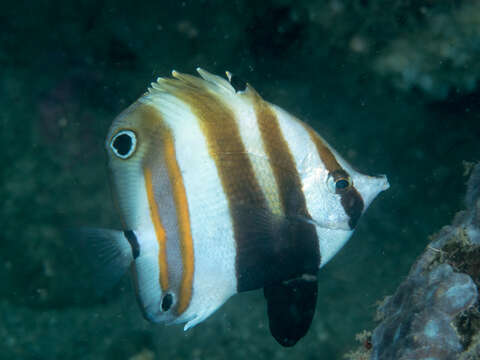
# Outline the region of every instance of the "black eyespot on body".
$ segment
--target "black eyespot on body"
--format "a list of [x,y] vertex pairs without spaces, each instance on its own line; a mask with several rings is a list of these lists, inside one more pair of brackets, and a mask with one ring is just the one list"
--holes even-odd
[[130,157],[135,152],[137,140],[134,132],[129,130],[122,130],[115,135],[112,140],[110,144],[111,149],[116,156],[122,159],[126,159]]
[[171,307],[173,303],[173,298],[172,294],[167,292],[162,299],[161,307],[164,312],[168,311]]
[[247,84],[244,80],[233,74],[232,74],[229,79],[230,83],[236,92],[241,92],[246,90]]

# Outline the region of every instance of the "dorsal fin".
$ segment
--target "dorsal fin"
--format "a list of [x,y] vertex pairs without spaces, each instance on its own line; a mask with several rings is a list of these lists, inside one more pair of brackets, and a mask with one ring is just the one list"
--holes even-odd
[[172,78],[165,78],[159,77],[156,81],[151,83],[151,87],[148,89],[148,93],[154,95],[158,92],[171,92],[175,90],[180,91],[183,89],[194,89],[198,91],[205,91],[207,90],[224,95],[235,95],[235,90],[227,80],[219,76],[210,73],[198,67],[197,71],[201,77],[191,75],[178,72],[174,70],[172,72]]
[[217,75],[212,74],[200,68],[196,68],[197,71],[203,79],[207,81],[212,84],[214,84],[220,88],[230,93],[235,93],[235,90],[229,82],[225,79]]
[[244,94],[249,95],[257,94],[254,88],[249,84],[226,70],[228,80],[217,75],[212,74],[201,68],[197,68],[200,77],[182,73],[172,70],[172,78],[167,78],[159,77],[154,83],[153,81],[148,89],[147,96],[150,95],[154,96],[161,95],[166,93],[173,94],[184,91],[209,91],[221,97],[227,97]]

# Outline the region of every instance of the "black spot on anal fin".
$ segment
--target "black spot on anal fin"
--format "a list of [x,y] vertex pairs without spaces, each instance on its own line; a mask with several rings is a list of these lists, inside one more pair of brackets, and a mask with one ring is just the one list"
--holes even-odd
[[283,346],[288,347],[294,346],[308,331],[314,316],[316,304],[318,287],[316,274],[306,274],[299,278],[268,286],[264,288],[264,295],[267,301],[267,308],[270,332],[277,342]]

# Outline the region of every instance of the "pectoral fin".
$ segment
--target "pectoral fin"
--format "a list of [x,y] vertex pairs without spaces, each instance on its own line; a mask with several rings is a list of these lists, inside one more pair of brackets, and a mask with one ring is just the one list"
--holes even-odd
[[273,337],[283,346],[290,347],[296,344],[307,332],[314,316],[316,304],[318,287],[316,275],[306,274],[299,278],[268,286],[264,288],[264,295],[267,301],[267,310],[268,314],[270,331]]
[[70,244],[75,252],[88,264],[91,280],[95,285],[95,289],[98,295],[102,295],[116,284],[125,273],[133,260],[139,253],[139,246],[133,231],[122,231],[106,229],[90,228],[77,228],[75,229],[67,229],[66,234],[70,240]]

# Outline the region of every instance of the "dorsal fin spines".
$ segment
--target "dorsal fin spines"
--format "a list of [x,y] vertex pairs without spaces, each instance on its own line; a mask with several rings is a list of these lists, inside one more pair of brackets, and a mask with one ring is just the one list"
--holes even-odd
[[212,74],[203,69],[202,70],[199,66],[196,70],[203,79],[208,82],[215,85],[219,88],[226,92],[231,94],[235,94],[235,90],[230,83],[230,82],[223,78],[217,75]]
[[233,95],[247,93],[250,91],[256,92],[249,84],[245,82],[241,89],[236,89],[234,84],[231,82],[237,78],[230,72],[226,70],[227,79],[221,77],[217,75],[208,72],[201,68],[196,68],[197,71],[200,77],[182,73],[172,69],[171,78],[158,77],[155,81],[151,83],[147,93],[149,95],[156,95],[160,93],[170,93],[187,89],[195,89],[201,91],[207,90],[224,95],[232,96]]

